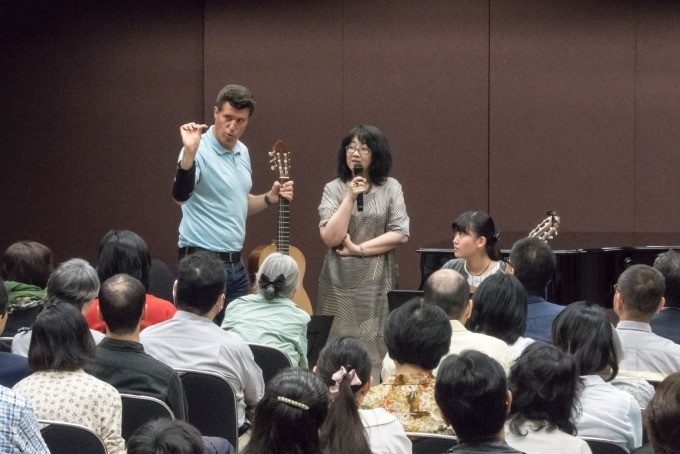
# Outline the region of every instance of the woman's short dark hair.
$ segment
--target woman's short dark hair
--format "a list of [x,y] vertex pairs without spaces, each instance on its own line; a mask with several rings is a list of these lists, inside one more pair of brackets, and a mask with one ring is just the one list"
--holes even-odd
[[319,431],[328,413],[328,389],[321,379],[307,369],[286,369],[279,372],[267,383],[264,395],[255,410],[251,440],[243,452],[245,454],[267,454],[271,453],[288,454],[317,454],[322,453],[319,438]]
[[469,211],[461,214],[452,225],[452,229],[454,233],[473,234],[486,239],[485,251],[490,259],[495,260],[500,260],[500,249],[498,245],[499,234],[495,229],[495,225],[493,220],[486,212],[480,211]]
[[468,323],[468,328],[474,332],[478,332],[501,339],[509,345],[513,344],[524,334],[526,327],[528,299],[526,291],[521,283],[516,277],[503,273],[495,273],[484,280],[479,286],[473,295],[473,307]]
[[46,370],[71,371],[82,368],[86,361],[94,357],[94,342],[86,321],[82,313],[74,306],[68,302],[52,297],[47,300],[45,307],[38,315],[33,326],[28,354],[28,361],[31,368],[34,372]]
[[450,321],[446,313],[436,305],[417,300],[412,300],[391,312],[388,317],[384,329],[384,336],[389,355],[394,360],[402,364],[411,364],[416,365],[426,370],[432,370],[437,367],[442,357],[449,352],[452,332]]
[[123,273],[131,276],[141,281],[148,293],[149,287],[149,277],[151,262],[151,256],[149,252],[147,244],[140,236],[133,232],[128,230],[111,230],[102,238],[98,253],[97,271],[99,279],[102,283],[114,275]]
[[644,423],[646,429],[655,454],[677,454],[680,443],[680,431],[678,427],[678,422],[680,419],[680,373],[676,372],[667,376],[656,389],[655,394],[649,402],[643,413]]
[[370,454],[371,448],[358,411],[355,394],[371,380],[371,358],[364,345],[355,338],[347,337],[329,342],[320,353],[317,364],[316,373],[325,383],[329,387],[337,385],[332,376],[343,368],[350,374],[353,370],[361,384],[351,385],[351,379],[347,376],[342,379],[337,394],[331,394],[331,403],[328,415],[321,431],[321,439],[326,453],[331,454],[337,453]]
[[606,381],[610,381],[615,378],[619,371],[617,350],[614,338],[613,329],[605,311],[601,306],[583,301],[570,303],[553,321],[552,330],[553,344],[573,356],[580,371],[580,375],[589,375],[608,374]]
[[127,443],[127,454],[203,454],[204,448],[202,436],[198,429],[185,421],[164,418],[147,422],[138,428],[130,437]]
[[347,155],[346,148],[352,141],[356,137],[361,143],[366,145],[371,151],[371,163],[368,169],[368,174],[371,182],[379,185],[384,183],[389,175],[392,165],[392,158],[389,144],[386,137],[377,127],[369,125],[359,125],[351,130],[343,139],[338,153],[337,172],[337,177],[344,182],[350,181],[353,177],[353,170],[347,166]]
[[547,343],[536,342],[527,347],[510,370],[509,387],[513,397],[509,419],[510,430],[517,435],[524,436],[528,434],[521,431],[521,425],[530,420],[534,431],[545,428],[550,431],[557,428],[566,433],[576,436],[575,418],[579,411],[578,392],[581,386],[578,368],[572,356]]
[[1,276],[6,280],[13,281],[36,286],[42,289],[46,287],[50,275],[54,269],[52,251],[46,246],[37,242],[31,241],[19,241],[9,246],[2,255],[1,260]]

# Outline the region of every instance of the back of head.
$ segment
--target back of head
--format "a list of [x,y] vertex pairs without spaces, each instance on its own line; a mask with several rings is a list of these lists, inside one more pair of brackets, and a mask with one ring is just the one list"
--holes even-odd
[[99,249],[98,254],[97,272],[101,283],[116,274],[125,273],[141,281],[147,292],[149,287],[149,278],[151,262],[151,257],[146,242],[137,234],[128,230],[111,230],[102,238]]
[[468,322],[468,328],[474,332],[479,332],[502,340],[510,345],[514,344],[525,332],[527,316],[527,294],[521,282],[514,276],[503,273],[495,273],[484,280],[477,289],[473,296],[473,306],[470,318]]
[[331,401],[329,412],[321,432],[321,440],[327,454],[343,453],[364,454],[370,454],[371,450],[358,410],[355,395],[371,378],[371,358],[364,345],[355,338],[347,337],[329,342],[322,350],[317,363],[316,373],[319,377],[328,387],[330,391]]
[[34,372],[45,370],[71,371],[83,367],[85,361],[93,357],[94,353],[94,342],[83,314],[71,304],[52,296],[47,302],[44,309],[38,314],[33,326],[28,356],[29,365]]
[[300,454],[321,454],[319,431],[328,413],[328,389],[321,379],[307,369],[285,369],[276,374],[267,384],[263,398],[258,404],[255,411],[251,440],[243,452],[247,454],[291,453]]
[[235,84],[231,84],[222,88],[217,96],[215,106],[220,110],[222,110],[224,104],[229,103],[231,107],[237,110],[248,109],[250,117],[254,113],[255,105],[255,99],[249,90],[244,86]]
[[553,343],[557,347],[573,356],[582,375],[603,375],[608,382],[618,375],[618,354],[614,339],[612,326],[605,311],[601,306],[582,301],[569,304],[553,321],[552,330]]
[[515,275],[524,286],[529,295],[543,295],[546,287],[555,272],[556,266],[556,259],[555,255],[546,242],[537,238],[524,238],[515,242],[510,252],[509,261],[512,265],[515,271]]
[[393,311],[389,315],[384,328],[385,343],[390,357],[397,362],[404,364],[415,365],[427,370],[431,370],[437,367],[442,357],[449,352],[452,332],[451,324],[445,312],[435,305],[416,300],[408,302]]
[[654,268],[662,274],[665,280],[665,286],[664,297],[666,301],[666,306],[680,308],[680,253],[670,250],[659,255],[654,262]]
[[519,435],[526,435],[520,428],[522,424],[528,421],[532,421],[532,430],[539,430],[545,427],[549,430],[557,428],[564,432],[573,435],[577,434],[574,419],[578,410],[578,389],[580,385],[579,371],[573,358],[568,354],[549,344],[538,342],[528,346],[512,367],[509,378],[509,387],[513,397],[512,407],[509,415],[511,431]]
[[460,215],[452,225],[452,229],[454,233],[472,234],[486,239],[485,251],[489,258],[493,260],[500,260],[500,249],[497,243],[500,237],[499,233],[495,229],[495,225],[493,220],[486,212],[480,211],[468,211]]
[[643,414],[644,416],[645,427],[655,454],[678,454],[680,447],[680,430],[677,423],[680,419],[680,373],[676,372],[666,377],[657,388],[653,397],[649,402]]
[[5,250],[0,259],[1,264],[0,269],[0,274],[5,280],[14,281],[36,286],[44,289],[53,270],[53,255],[51,250],[47,247],[39,243],[31,241],[20,241],[11,245]]
[[48,280],[46,292],[48,298],[54,297],[69,303],[80,309],[86,304],[92,302],[97,296],[100,286],[100,282],[96,272],[87,261],[77,258],[73,258],[58,266],[54,271]]
[[148,422],[139,427],[131,436],[127,443],[127,454],[203,454],[204,450],[203,442],[201,434],[197,429],[186,421],[165,419],[156,419]]
[[443,310],[448,315],[450,319],[457,320],[461,319],[466,309],[470,296],[470,288],[466,279],[459,272],[449,269],[441,269],[431,274],[424,286],[424,293],[423,298],[429,303],[434,303]]
[[126,274],[116,274],[105,281],[102,285],[100,293],[99,306],[101,314],[110,332],[116,334],[130,334],[135,332],[139,324],[145,304],[146,298],[146,290],[140,281]]
[[273,253],[266,257],[257,273],[257,278],[259,293],[263,294],[266,299],[270,300],[279,295],[286,298],[292,298],[295,292],[299,278],[299,267],[293,258],[288,255],[277,253]]
[[435,387],[435,400],[445,417],[450,423],[461,442],[496,440],[503,427],[507,412],[507,382],[505,373],[499,363],[485,354],[472,350],[465,350],[459,355],[451,355],[443,360],[438,370]]
[[202,315],[210,311],[217,301],[221,294],[225,293],[227,280],[224,265],[215,255],[205,252],[199,252],[185,257],[178,263],[177,279],[176,304],[180,309]]
[[620,294],[626,311],[631,317],[651,317],[657,310],[660,304],[665,288],[665,283],[663,275],[657,270],[647,265],[633,265],[624,271],[619,277],[617,284],[617,290]]

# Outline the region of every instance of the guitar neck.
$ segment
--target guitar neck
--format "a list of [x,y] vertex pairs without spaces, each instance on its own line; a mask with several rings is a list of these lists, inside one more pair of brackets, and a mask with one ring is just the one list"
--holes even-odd
[[[277,252],[284,254],[289,255],[290,241],[290,202],[282,197],[279,198],[278,215],[277,240]],[[283,184],[289,179],[287,178],[280,178],[279,181]]]

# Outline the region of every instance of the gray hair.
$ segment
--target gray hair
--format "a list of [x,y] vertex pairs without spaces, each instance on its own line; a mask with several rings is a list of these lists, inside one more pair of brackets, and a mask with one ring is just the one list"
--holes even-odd
[[91,302],[97,297],[100,287],[100,283],[96,270],[85,260],[78,258],[73,258],[59,265],[51,275],[47,283],[46,293],[48,298],[59,298],[72,304],[81,309],[86,304]]
[[287,255],[279,253],[273,253],[267,256],[261,265],[256,276],[258,292],[263,295],[268,299],[272,299],[276,294],[276,290],[271,287],[265,288],[261,288],[259,283],[260,278],[263,274],[272,281],[278,276],[282,274],[285,279],[285,283],[284,287],[278,294],[283,297],[290,298],[294,295],[298,282],[300,273],[299,268],[294,259]]

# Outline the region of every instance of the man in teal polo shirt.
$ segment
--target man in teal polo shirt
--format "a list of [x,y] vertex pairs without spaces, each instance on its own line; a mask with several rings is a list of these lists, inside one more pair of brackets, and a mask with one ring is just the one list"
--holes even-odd
[[[249,278],[241,256],[241,252],[245,236],[246,217],[259,212],[279,201],[279,196],[291,201],[293,197],[293,181],[281,185],[277,180],[266,194],[256,195],[250,193],[252,186],[251,167],[248,149],[239,139],[245,131],[255,106],[254,98],[248,89],[239,85],[228,85],[221,90],[217,97],[214,109],[214,124],[205,132],[206,124],[188,123],[180,127],[183,145],[172,192],[174,200],[181,205],[183,214],[179,229],[179,259],[198,251],[214,252],[225,263],[227,274],[227,302],[246,294],[249,286]],[[215,323],[221,324],[224,314],[224,308],[215,319]]]

